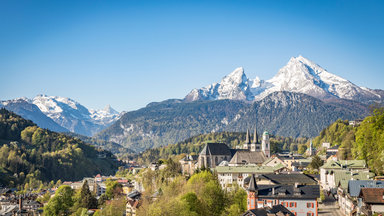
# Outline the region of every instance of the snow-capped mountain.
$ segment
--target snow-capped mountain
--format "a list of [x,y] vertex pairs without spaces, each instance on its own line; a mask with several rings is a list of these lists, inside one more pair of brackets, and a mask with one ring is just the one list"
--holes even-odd
[[[28,106],[35,106],[39,112],[55,122],[58,126],[69,131],[87,136],[91,136],[105,128],[117,120],[120,116],[120,114],[108,105],[105,109],[101,110],[88,109],[79,103],[69,98],[56,96],[39,95],[31,99],[23,98],[18,99],[19,103],[11,102],[16,100],[0,102],[5,106],[11,103],[14,107],[12,111],[28,119],[30,119],[40,126],[46,128],[56,131],[58,131],[57,128],[42,125],[36,120],[42,118],[40,114],[37,118],[36,109],[28,116],[18,110],[24,110]],[[35,114],[33,118],[30,117],[34,112]]]
[[15,99],[6,101],[1,101],[0,104],[0,108],[3,107],[6,109],[11,111],[23,117],[23,118],[31,120],[39,126],[39,127],[48,129],[59,132],[69,132],[69,130],[61,126],[54,121],[43,113],[37,106],[29,102],[29,99],[25,98],[19,98]]
[[264,81],[256,77],[253,81],[247,78],[242,67],[236,69],[224,78],[220,83],[216,83],[200,89],[194,89],[185,97],[185,101],[205,100],[230,99],[252,101],[261,99],[274,92],[284,91],[302,93],[310,95],[320,99],[339,98],[359,101],[363,102],[382,101],[382,96],[375,91],[368,88],[358,86],[345,79],[331,73],[315,63],[301,56],[297,57],[292,57],[286,65],[278,71],[278,72],[272,79]]

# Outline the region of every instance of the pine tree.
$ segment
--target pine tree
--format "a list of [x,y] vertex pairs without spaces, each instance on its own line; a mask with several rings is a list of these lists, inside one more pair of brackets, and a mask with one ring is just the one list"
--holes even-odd
[[97,200],[94,195],[93,195],[89,189],[88,183],[87,180],[85,180],[81,189],[80,195],[77,206],[80,208],[93,209],[97,208]]

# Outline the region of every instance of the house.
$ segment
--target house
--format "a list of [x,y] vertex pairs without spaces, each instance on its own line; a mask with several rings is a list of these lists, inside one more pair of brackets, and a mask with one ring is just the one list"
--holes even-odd
[[291,171],[295,168],[291,165],[297,162],[304,162],[311,161],[311,159],[304,158],[302,155],[296,154],[288,153],[286,154],[278,154],[277,157],[282,161],[283,161],[286,166],[287,170],[291,170]]
[[362,200],[363,204],[362,209],[362,213],[368,216],[370,216],[376,213],[379,214],[383,214],[384,212],[384,188],[362,188],[360,192],[359,196]]
[[345,180],[342,180],[339,185],[338,191],[337,193],[338,203],[342,212],[347,215],[354,213],[360,214],[362,211],[361,207],[363,206],[362,200],[359,197],[361,189],[365,188],[369,188],[378,189],[384,188],[384,181],[366,180],[347,180],[347,183],[345,183]]
[[329,147],[326,151],[326,157],[329,158],[331,156],[337,155],[339,147],[340,146],[336,145],[332,147]]
[[327,142],[323,142],[322,145],[323,148],[330,148],[331,144]]
[[215,168],[215,172],[216,172],[218,176],[218,180],[220,184],[223,189],[227,188],[227,189],[235,185],[236,184],[240,186],[240,187],[244,187],[244,180],[252,174],[261,174],[272,173],[277,172],[280,168],[284,168],[282,167],[272,167],[262,166],[250,165],[246,165],[244,166],[218,166]]
[[266,166],[275,166],[279,164],[284,165],[282,166],[287,167],[287,165],[281,158],[276,156],[273,156],[271,157],[265,161],[264,161],[263,165]]
[[242,215],[245,216],[293,216],[295,215],[286,208],[283,205],[279,204],[280,205],[275,205],[271,207],[267,207],[263,208],[253,209],[249,210]]
[[302,216],[306,216],[311,215],[318,216],[318,204],[317,200],[320,196],[320,189],[318,185],[300,185],[298,182],[293,185],[285,185],[281,184],[275,185],[258,185],[256,181],[255,175],[252,174],[250,178],[250,182],[247,189],[248,195],[247,200],[247,206],[248,210],[257,209],[268,207],[272,208],[275,205],[282,205],[295,215]]
[[135,216],[138,214],[136,213],[138,208],[140,207],[142,202],[140,201],[142,200],[128,200],[126,206],[126,215],[129,216]]
[[182,174],[187,175],[192,175],[194,172],[196,168],[196,164],[198,159],[198,155],[187,155],[178,162],[181,164]]
[[127,216],[136,216],[136,212],[138,208],[139,208],[142,203],[141,198],[141,193],[138,191],[133,191],[127,195],[126,213]]
[[323,189],[331,192],[335,195],[337,190],[338,184],[339,183],[334,180],[337,180],[334,175],[335,171],[340,170],[349,171],[353,173],[358,173],[361,175],[369,175],[369,169],[368,169],[365,161],[363,160],[327,160],[327,162],[321,167],[320,168],[320,183]]

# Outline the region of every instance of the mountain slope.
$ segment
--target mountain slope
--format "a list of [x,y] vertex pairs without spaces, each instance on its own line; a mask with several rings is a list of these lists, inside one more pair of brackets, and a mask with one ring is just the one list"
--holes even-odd
[[284,91],[308,94],[316,98],[321,99],[337,98],[353,100],[366,103],[379,102],[383,101],[382,93],[376,90],[358,86],[345,79],[331,73],[315,63],[301,56],[297,57],[292,57],[286,65],[280,69],[276,75],[272,79],[264,81],[257,77],[253,80],[248,79],[244,72],[244,68],[238,68],[228,75],[219,83],[215,83],[207,87],[199,89],[194,89],[184,98],[186,101],[207,100],[230,99],[254,101],[260,100],[274,92]]
[[88,136],[91,136],[105,128],[111,124],[119,118],[120,114],[109,106],[108,106],[103,110],[97,110],[89,109],[77,102],[69,98],[54,96],[38,95],[32,99],[22,98],[6,101],[2,101],[1,104],[6,108],[8,108],[18,114],[27,119],[33,120],[35,122],[41,127],[60,132],[66,132],[68,131]]
[[325,127],[338,118],[347,119],[353,119],[360,118],[366,115],[368,111],[365,105],[351,101],[347,101],[355,106],[345,108],[342,104],[326,102],[304,94],[299,93],[281,92],[276,92],[255,103],[249,103],[238,100],[224,100],[185,102],[184,103],[177,100],[160,103],[154,103],[146,107],[136,111],[129,112],[124,115],[116,122],[108,128],[96,135],[97,138],[113,141],[137,151],[169,144],[174,143],[195,135],[213,132],[224,131],[242,132],[248,128],[252,128],[256,125],[258,130],[267,130],[276,135],[297,137],[300,136],[315,136]]
[[23,185],[28,181],[30,187],[34,188],[39,187],[40,182],[48,182],[52,180],[78,180],[86,176],[91,176],[100,173],[108,175],[114,173],[118,166],[113,155],[109,152],[95,149],[95,148],[75,138],[47,130],[39,128],[31,121],[23,118],[3,108],[0,111],[0,140],[1,144],[0,153],[0,183],[9,186]]
[[34,122],[42,128],[48,129],[59,132],[68,132],[69,130],[61,126],[54,121],[43,113],[41,111],[37,106],[31,103],[29,103],[27,99],[19,98],[20,99],[16,99],[7,101],[0,103],[0,107],[2,107],[19,115],[26,119],[30,120]]

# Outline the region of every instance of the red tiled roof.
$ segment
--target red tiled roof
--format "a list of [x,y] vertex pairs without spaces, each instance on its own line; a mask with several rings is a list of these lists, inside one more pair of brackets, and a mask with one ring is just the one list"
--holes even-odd
[[364,202],[369,203],[377,203],[384,204],[384,188],[361,188],[360,197],[362,197],[364,201]]

